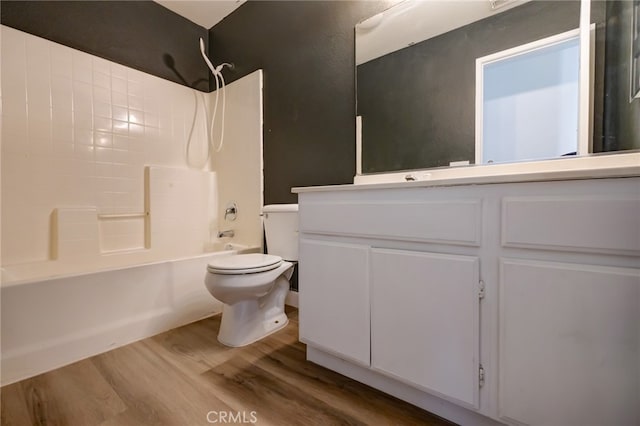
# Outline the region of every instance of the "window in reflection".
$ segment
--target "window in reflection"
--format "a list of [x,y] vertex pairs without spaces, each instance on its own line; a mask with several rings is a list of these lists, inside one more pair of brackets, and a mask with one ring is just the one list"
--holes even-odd
[[579,77],[579,59],[580,47],[579,30],[575,30],[477,59],[476,148],[476,164],[482,164],[544,159],[576,154],[578,145]]

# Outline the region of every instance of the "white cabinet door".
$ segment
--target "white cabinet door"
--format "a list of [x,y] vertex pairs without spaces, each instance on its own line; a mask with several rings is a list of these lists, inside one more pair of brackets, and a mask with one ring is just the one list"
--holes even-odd
[[534,425],[640,425],[640,270],[634,269],[513,259],[502,259],[500,263],[499,326],[499,414],[502,419],[512,423]]
[[404,382],[473,408],[478,408],[479,330],[479,262],[477,257],[380,249],[372,249],[371,258],[372,271],[371,346],[372,367]]
[[299,244],[300,258],[299,269],[300,341],[330,352],[340,357],[368,366],[370,365],[370,316],[368,274],[368,258],[369,248],[365,246],[313,240],[301,239]]

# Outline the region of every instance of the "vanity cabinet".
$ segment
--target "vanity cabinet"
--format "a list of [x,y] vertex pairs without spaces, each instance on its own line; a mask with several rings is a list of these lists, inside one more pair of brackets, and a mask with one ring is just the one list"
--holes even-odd
[[459,196],[428,199],[419,193],[406,198],[401,197],[392,202],[375,196],[354,203],[330,196],[325,202],[300,203],[300,258],[308,261],[300,263],[300,340],[308,345],[393,379],[471,408],[479,408],[479,347],[480,259],[473,255],[480,245],[483,202],[476,197]]
[[460,424],[565,425],[603,424],[640,425],[640,177],[431,187],[417,183],[395,187],[354,186],[299,190],[300,246],[300,339],[306,343],[308,359],[382,390]]

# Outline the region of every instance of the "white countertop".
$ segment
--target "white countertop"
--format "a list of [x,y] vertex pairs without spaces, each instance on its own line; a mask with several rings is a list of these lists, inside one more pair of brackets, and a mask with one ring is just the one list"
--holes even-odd
[[[530,162],[463,166],[369,175],[355,176],[353,184],[303,187],[292,187],[292,193],[334,191],[343,191],[441,186],[506,183],[605,178],[640,176],[640,152],[604,154]],[[409,175],[415,179],[414,181],[405,181]]]

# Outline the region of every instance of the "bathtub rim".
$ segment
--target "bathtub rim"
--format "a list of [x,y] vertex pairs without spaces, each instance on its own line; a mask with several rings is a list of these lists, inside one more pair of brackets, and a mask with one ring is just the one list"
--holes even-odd
[[[199,254],[189,255],[136,263],[113,266],[96,267],[90,270],[74,272],[64,272],[36,277],[29,277],[22,279],[10,280],[0,279],[0,289],[10,288],[15,286],[31,284],[52,280],[65,279],[123,270],[132,268],[153,266],[166,263],[170,263],[213,256],[218,256],[239,254],[260,252],[261,248],[257,247],[234,244],[235,248],[233,249],[204,252]],[[2,266],[2,273],[13,267],[26,267],[29,263],[18,264]],[[34,262],[30,264],[36,265],[40,263],[54,262],[56,261],[43,261],[41,262]]]

